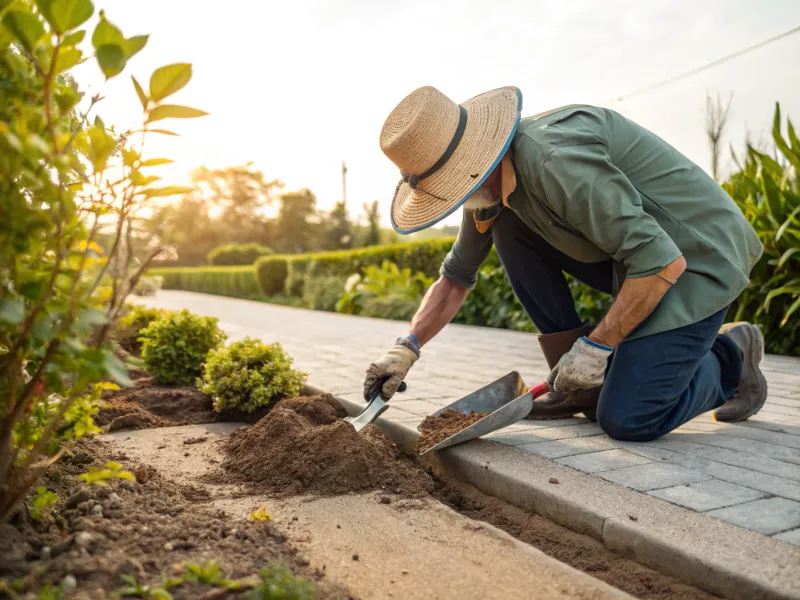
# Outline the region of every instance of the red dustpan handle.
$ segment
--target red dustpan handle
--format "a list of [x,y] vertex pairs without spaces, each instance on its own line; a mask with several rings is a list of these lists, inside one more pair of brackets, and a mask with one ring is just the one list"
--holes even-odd
[[531,393],[533,399],[536,399],[549,392],[550,391],[547,382],[543,382],[539,384],[530,388],[528,393]]

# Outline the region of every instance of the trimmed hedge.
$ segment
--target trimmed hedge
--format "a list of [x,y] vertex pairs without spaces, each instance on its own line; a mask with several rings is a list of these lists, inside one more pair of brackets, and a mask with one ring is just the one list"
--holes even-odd
[[255,264],[255,269],[257,280],[261,293],[266,296],[270,296],[280,294],[284,292],[286,285],[286,281],[288,272],[287,257],[283,255],[275,255],[267,257],[263,257],[257,260]]
[[215,266],[235,266],[252,265],[259,257],[272,255],[273,251],[269,247],[256,243],[248,243],[244,244],[232,243],[219,246],[210,251],[207,256],[208,262]]
[[243,298],[253,298],[260,297],[261,293],[256,276],[256,268],[252,266],[155,268],[148,271],[148,275],[157,275],[163,277],[162,289],[180,290]]

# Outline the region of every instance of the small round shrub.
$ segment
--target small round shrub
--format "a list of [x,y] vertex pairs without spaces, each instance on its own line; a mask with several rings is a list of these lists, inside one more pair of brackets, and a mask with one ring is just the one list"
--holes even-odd
[[210,264],[217,266],[228,266],[251,265],[260,257],[273,254],[273,252],[269,247],[256,243],[248,243],[244,244],[232,243],[216,247],[208,253],[207,259]]
[[193,384],[202,373],[203,365],[209,352],[221,345],[227,336],[217,327],[218,319],[196,315],[187,310],[176,313],[171,313],[153,322],[141,331],[142,355],[147,369],[157,383],[166,384]]
[[259,408],[268,406],[281,398],[297,396],[305,380],[305,374],[291,368],[293,361],[278,343],[266,344],[252,338],[244,338],[225,347],[220,347],[209,353],[205,364],[202,383],[200,389],[213,398],[215,410],[221,412],[227,409],[237,409],[249,414]]
[[285,287],[288,271],[287,259],[282,256],[269,256],[258,259],[255,264],[259,285],[263,294],[268,297],[285,292]]
[[124,313],[115,323],[112,336],[122,348],[127,351],[138,355],[141,351],[141,344],[139,338],[142,330],[149,326],[150,323],[159,319],[171,312],[164,309],[153,308],[138,304],[127,304],[124,309]]

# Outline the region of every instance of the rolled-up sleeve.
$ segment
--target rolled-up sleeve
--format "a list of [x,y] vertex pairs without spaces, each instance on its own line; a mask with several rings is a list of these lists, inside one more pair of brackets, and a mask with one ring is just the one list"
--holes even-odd
[[681,251],[653,217],[644,212],[640,195],[628,178],[612,163],[603,144],[585,144],[558,148],[551,153],[539,170],[538,180],[544,200],[554,213],[569,227],[577,230],[613,259],[625,265],[628,279],[656,274],[682,255]]
[[475,286],[479,269],[488,256],[492,246],[492,238],[491,231],[482,234],[477,229],[469,212],[463,211],[462,221],[456,241],[444,260],[440,271],[441,275],[457,285],[471,291]]

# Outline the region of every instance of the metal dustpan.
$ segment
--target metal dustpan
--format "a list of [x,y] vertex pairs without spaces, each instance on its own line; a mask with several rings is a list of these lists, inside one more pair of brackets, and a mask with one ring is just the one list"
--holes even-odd
[[[512,371],[499,379],[447,406],[436,412],[431,416],[437,416],[448,410],[454,410],[465,414],[489,412],[490,414],[475,423],[426,450],[421,455],[474,439],[508,426],[526,417],[532,409],[534,400],[549,391],[547,384],[543,383],[528,389],[518,372]],[[416,428],[421,431],[421,425]]]

